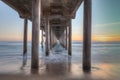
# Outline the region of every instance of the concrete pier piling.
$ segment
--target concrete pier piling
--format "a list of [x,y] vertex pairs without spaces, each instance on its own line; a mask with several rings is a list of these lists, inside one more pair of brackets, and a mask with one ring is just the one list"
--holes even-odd
[[83,37],[83,70],[86,71],[90,71],[91,69],[91,23],[92,19],[91,21],[92,12],[91,7],[92,9],[92,0],[84,0],[84,25],[83,29],[84,27],[83,32],[84,32],[83,35],[84,39]]
[[40,31],[42,31],[41,34],[41,48],[43,48],[43,42],[44,44],[43,35],[43,29]]
[[31,68],[34,69],[38,69],[39,67],[39,37],[40,25],[41,11],[41,0],[32,0],[32,49],[31,62]]
[[68,35],[67,26],[66,28],[66,51],[68,48],[68,42],[67,44],[68,40]]
[[46,45],[45,52],[46,56],[49,56],[49,47],[48,42],[49,44],[49,37],[48,39],[49,34],[49,30],[48,32],[49,26],[49,20],[50,19],[46,18],[45,29],[46,41]]
[[27,16],[24,20],[24,35],[23,39],[24,37],[23,42],[23,55],[27,54],[27,37],[28,25],[28,21]]
[[72,28],[72,22],[70,18],[69,23],[69,34],[68,47],[68,55],[70,55],[71,57],[72,53],[72,46],[71,48],[72,44],[71,46],[72,42],[72,31],[71,26]]

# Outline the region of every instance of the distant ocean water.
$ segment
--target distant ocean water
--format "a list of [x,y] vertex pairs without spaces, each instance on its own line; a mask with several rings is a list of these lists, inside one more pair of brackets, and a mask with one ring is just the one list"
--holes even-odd
[[[114,78],[118,78],[114,80],[117,80],[119,78],[120,70],[120,42],[96,42],[92,43],[92,49],[91,53],[92,65],[93,68],[96,67],[96,69],[101,69],[102,74],[103,72],[102,71],[106,71],[106,72],[111,74],[112,75],[116,75],[112,77]],[[23,60],[22,56],[23,48],[23,43],[21,42],[0,42],[0,74],[4,73],[15,72],[19,72],[21,71],[17,69],[22,65],[22,60]],[[40,61],[40,65],[41,69],[39,70],[44,70],[45,66],[45,63],[51,63],[53,64],[49,66],[51,67],[55,62],[60,63],[59,67],[60,65],[61,67],[61,62],[65,63],[66,66],[66,61],[72,63],[71,69],[71,73],[75,75],[79,75],[74,71],[79,70],[77,71],[81,70],[82,62],[82,42],[73,42],[72,45],[72,56],[70,61],[66,60],[67,56],[68,58],[67,52],[64,48],[63,51],[64,52],[55,52],[53,48],[53,51],[50,51],[50,55],[49,57],[45,57],[45,49],[42,49],[40,44],[40,55],[39,53]],[[28,42],[28,51],[27,55],[28,61],[27,68],[31,68],[30,67],[31,53],[31,44],[32,43]],[[110,70],[115,73],[114,74],[110,73],[109,69]],[[96,71],[95,74],[97,76],[101,76],[96,74],[96,73],[100,73]],[[58,48],[62,49],[61,47],[57,46]],[[104,76],[108,78],[110,76]],[[28,73],[28,69],[27,70]],[[9,68],[10,67],[12,68]],[[79,74],[80,76],[80,73]]]
[[[104,58],[109,59],[106,61],[110,62],[109,61],[113,60],[112,63],[113,61],[118,62],[120,61],[119,56],[120,58],[120,42],[96,42],[92,43],[92,51],[91,51],[93,63],[94,61],[100,62],[104,60]],[[23,47],[23,43],[21,42],[0,42],[0,59],[5,58],[12,56],[13,57],[14,55],[17,59],[17,57],[20,58],[22,57]],[[73,42],[72,45],[72,54],[73,58],[77,59],[77,57],[81,57],[77,60],[82,60],[82,46],[83,46],[82,42]],[[28,58],[30,58],[31,54],[31,42],[28,42]],[[40,55],[39,53],[40,57],[42,55],[44,55],[44,48],[43,50],[40,46]],[[63,53],[67,55],[67,51],[66,53]],[[114,59],[115,58],[117,59]],[[98,61],[97,60],[98,58]]]

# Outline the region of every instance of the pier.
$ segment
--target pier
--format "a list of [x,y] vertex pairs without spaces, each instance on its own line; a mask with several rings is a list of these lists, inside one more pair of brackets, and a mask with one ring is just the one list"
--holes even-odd
[[[17,11],[20,17],[20,18],[24,19],[24,28],[23,51],[23,56],[26,55],[27,55],[27,37],[28,25],[28,21],[29,19],[32,23],[32,41],[31,60],[31,69],[39,69],[39,41],[40,37],[42,40],[41,44],[43,49],[43,38],[44,34],[43,33],[45,33],[45,39],[46,37],[45,46],[45,55],[49,57],[49,53],[53,46],[56,45],[57,41],[59,41],[62,46],[68,51],[68,56],[72,56],[72,18],[73,20],[76,16],[76,13],[81,4],[84,3],[84,9],[83,30],[83,64],[82,62],[83,71],[91,71],[91,33],[92,25],[91,27],[92,21],[92,0],[0,0],[2,1],[6,4],[12,8],[16,11]],[[42,36],[39,35],[40,30],[42,31]]]

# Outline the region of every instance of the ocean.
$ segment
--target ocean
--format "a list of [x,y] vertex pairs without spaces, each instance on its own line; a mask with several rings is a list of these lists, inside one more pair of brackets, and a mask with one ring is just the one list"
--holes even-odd
[[[73,42],[72,45],[72,56],[68,56],[67,51],[65,49],[58,45],[55,47],[50,51],[50,54],[47,58],[45,55],[45,50],[44,48],[42,49],[40,44],[39,61],[39,70],[37,73],[37,75],[42,76],[40,75],[49,76],[58,76],[63,78],[67,78],[64,80],[71,80],[69,79],[78,80],[120,80],[120,42],[93,42],[92,45],[91,57],[92,69],[91,73],[84,73],[82,70],[82,42]],[[2,74],[3,75],[8,75],[10,74],[14,75],[18,74],[27,75],[32,75],[32,73],[30,69],[31,63],[31,42],[28,42],[28,46],[27,61],[27,65],[25,66],[22,65],[23,59],[23,55],[22,57],[23,51],[23,43],[21,42],[0,42],[0,78]],[[3,80],[5,80],[4,77]],[[2,80],[1,78],[0,80]],[[57,78],[56,80],[58,80]]]

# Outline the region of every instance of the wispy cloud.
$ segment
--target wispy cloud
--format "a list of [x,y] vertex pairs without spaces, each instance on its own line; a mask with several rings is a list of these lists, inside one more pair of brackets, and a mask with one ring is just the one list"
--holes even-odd
[[100,24],[96,24],[92,26],[94,27],[107,27],[111,26],[120,25],[120,22],[113,22],[111,23]]

